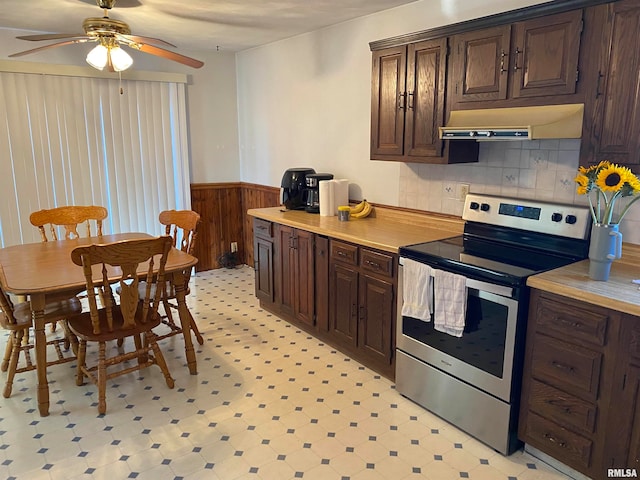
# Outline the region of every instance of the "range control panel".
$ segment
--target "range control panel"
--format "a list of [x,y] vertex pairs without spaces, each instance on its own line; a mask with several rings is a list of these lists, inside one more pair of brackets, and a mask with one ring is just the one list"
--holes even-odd
[[591,221],[589,207],[524,199],[477,194],[467,194],[462,216],[463,220],[502,226],[578,239],[587,239]]

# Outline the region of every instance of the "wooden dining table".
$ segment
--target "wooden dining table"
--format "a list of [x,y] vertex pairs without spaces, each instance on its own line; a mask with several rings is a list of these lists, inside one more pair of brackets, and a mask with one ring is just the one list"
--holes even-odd
[[[17,295],[28,296],[31,303],[35,342],[37,379],[37,397],[40,416],[49,415],[49,391],[47,379],[47,359],[44,309],[47,298],[61,293],[82,290],[86,285],[82,268],[71,262],[71,251],[78,246],[109,243],[133,239],[154,238],[150,235],[145,233],[121,233],[92,237],[24,244],[11,246],[0,249],[0,283],[5,292]],[[166,278],[174,284],[178,306],[179,317],[185,344],[185,352],[190,373],[197,374],[197,363],[191,335],[190,317],[185,300],[185,275],[189,275],[197,260],[194,256],[173,247],[169,254],[165,268]],[[139,267],[140,274],[146,273],[145,265]],[[114,280],[119,273],[119,269],[114,269]]]

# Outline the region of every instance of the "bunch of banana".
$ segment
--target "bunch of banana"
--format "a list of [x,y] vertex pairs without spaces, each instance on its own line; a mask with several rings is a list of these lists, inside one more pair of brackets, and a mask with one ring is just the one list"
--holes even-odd
[[350,217],[356,219],[364,218],[370,215],[373,210],[373,206],[364,199],[356,205],[350,208]]

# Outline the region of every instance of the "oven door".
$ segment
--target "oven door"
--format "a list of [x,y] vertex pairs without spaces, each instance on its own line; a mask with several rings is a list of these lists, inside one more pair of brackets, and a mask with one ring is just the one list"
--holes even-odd
[[[506,402],[511,402],[511,392],[518,309],[518,301],[513,298],[513,288],[469,279],[467,279],[467,309],[465,327],[462,337],[457,337],[434,330],[433,321],[427,322],[401,315],[401,304],[398,305],[397,340],[397,348],[425,363]],[[400,285],[398,298],[402,301],[402,285]],[[402,265],[398,277],[402,282]]]

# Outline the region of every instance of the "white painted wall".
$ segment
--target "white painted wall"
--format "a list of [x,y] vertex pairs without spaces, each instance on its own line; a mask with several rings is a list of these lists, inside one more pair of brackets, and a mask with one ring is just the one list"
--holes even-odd
[[350,196],[390,205],[398,205],[401,163],[369,161],[371,56],[369,42],[522,7],[541,2],[528,0],[440,0],[422,0],[417,2],[314,32],[239,53],[237,57],[238,97],[241,177],[243,181],[279,186],[283,171],[292,166],[313,167],[318,172],[328,172],[351,181]]

